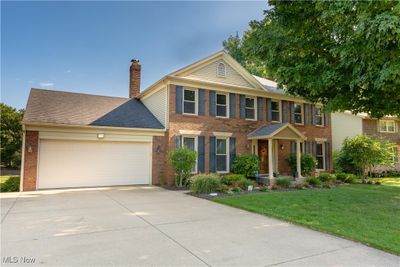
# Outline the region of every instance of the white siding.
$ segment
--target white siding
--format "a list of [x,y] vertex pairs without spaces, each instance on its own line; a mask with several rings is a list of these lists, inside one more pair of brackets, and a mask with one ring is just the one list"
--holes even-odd
[[166,118],[167,110],[167,91],[166,87],[165,87],[152,94],[141,99],[143,103],[154,115],[162,124],[164,126],[166,126],[167,122],[167,116]]
[[[187,76],[189,78],[204,80],[235,85],[248,87],[255,88],[226,62],[224,60],[220,59],[209,64],[200,69],[195,71]],[[220,62],[222,62],[225,64],[226,72],[226,77],[217,77],[217,67]]]
[[332,141],[333,151],[340,149],[345,138],[353,136],[362,134],[363,131],[362,126],[362,118],[356,116],[351,114],[341,113],[332,113]]

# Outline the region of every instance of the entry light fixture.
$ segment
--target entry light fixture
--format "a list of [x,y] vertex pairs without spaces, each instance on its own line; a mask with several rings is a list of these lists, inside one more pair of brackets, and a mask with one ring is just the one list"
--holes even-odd
[[283,144],[281,144],[280,147],[281,150],[285,150],[283,149],[285,148]]
[[98,133],[97,136],[98,139],[104,139],[105,135],[104,133]]

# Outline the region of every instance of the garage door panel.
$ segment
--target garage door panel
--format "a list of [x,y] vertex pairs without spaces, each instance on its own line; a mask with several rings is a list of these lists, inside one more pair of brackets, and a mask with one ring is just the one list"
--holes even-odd
[[150,184],[151,143],[99,142],[75,141],[44,140],[40,140],[39,163],[38,188],[49,188],[92,186],[119,185],[138,184]]

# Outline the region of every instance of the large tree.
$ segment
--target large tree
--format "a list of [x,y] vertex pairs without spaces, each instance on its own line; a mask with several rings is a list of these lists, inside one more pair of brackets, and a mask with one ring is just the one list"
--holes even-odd
[[15,168],[20,166],[21,157],[22,139],[22,127],[21,123],[23,115],[23,110],[18,110],[18,111],[14,108],[3,103],[0,103],[1,127],[0,139],[1,145],[1,166]]
[[[377,118],[387,115],[400,115],[400,1],[357,1],[353,0],[345,1],[283,1],[269,0],[270,9],[265,11],[265,18],[260,21],[251,21],[249,30],[243,34],[243,38],[236,41],[239,45],[233,48],[226,45],[232,37],[223,43],[225,48],[235,59],[240,54],[239,62],[252,61],[256,62],[258,66],[264,66],[266,70],[289,94],[300,96],[314,102],[323,102],[329,111],[337,111],[350,110],[355,113],[366,112]],[[243,64],[248,70],[253,71],[247,64]]]

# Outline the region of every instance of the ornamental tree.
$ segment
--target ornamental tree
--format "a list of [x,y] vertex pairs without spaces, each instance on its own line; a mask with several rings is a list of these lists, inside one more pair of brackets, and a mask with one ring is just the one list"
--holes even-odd
[[188,149],[186,148],[177,148],[171,151],[170,150],[169,158],[172,165],[176,173],[176,177],[175,182],[176,186],[181,187],[187,182],[191,172],[196,162],[196,152]]

